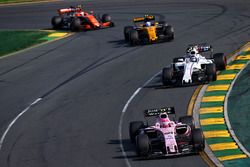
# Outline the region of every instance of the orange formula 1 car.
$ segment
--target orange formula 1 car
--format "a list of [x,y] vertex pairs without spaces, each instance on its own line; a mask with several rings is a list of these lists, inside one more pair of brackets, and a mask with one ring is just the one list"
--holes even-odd
[[52,25],[54,29],[71,29],[72,31],[87,30],[92,30],[104,28],[112,27],[115,25],[114,24],[111,20],[111,16],[107,14],[103,14],[101,18],[97,17],[92,13],[94,12],[84,12],[81,6],[79,5],[76,7],[72,7],[61,9],[58,10],[58,16],[54,16],[51,21]]

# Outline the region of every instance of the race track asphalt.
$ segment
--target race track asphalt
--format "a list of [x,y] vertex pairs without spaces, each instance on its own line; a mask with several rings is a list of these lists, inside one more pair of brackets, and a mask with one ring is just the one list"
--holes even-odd
[[[93,10],[97,13],[109,13],[116,24],[115,28],[102,30],[77,33],[67,38],[20,53],[0,60],[0,132],[2,136],[10,122],[38,98],[43,99],[33,106],[18,119],[8,132],[0,150],[0,167],[42,167],[46,166],[57,167],[128,166],[144,167],[153,166],[207,166],[203,159],[198,155],[152,160],[140,160],[136,158],[133,148],[128,139],[128,125],[130,121],[143,119],[141,111],[145,109],[166,106],[175,106],[178,117],[186,114],[189,101],[196,87],[166,88],[162,87],[159,76],[157,76],[141,90],[128,107],[122,118],[121,131],[121,140],[127,157],[122,153],[120,145],[119,130],[120,119],[124,106],[137,88],[143,85],[166,65],[171,63],[173,57],[184,55],[185,47],[189,44],[207,42],[213,45],[216,52],[230,53],[249,40],[250,28],[249,20],[250,16],[249,9],[250,3],[246,0],[212,0],[206,1],[194,0],[118,1],[119,0],[101,1],[83,1],[88,10]],[[57,8],[66,7],[80,3],[72,1],[5,7],[0,7],[0,29],[45,29],[50,28],[50,20]],[[131,24],[131,18],[148,14],[155,14],[159,18],[164,19],[175,28],[176,39],[171,42],[135,47],[130,47],[123,41],[123,27]]]

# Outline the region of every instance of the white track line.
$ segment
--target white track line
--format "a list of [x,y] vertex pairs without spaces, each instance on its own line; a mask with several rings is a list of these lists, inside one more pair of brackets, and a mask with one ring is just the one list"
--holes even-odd
[[1,138],[0,143],[0,151],[1,151],[4,141],[6,137],[6,136],[12,127],[19,118],[29,110],[32,106],[36,104],[43,99],[41,98],[36,99],[34,102],[33,102],[19,114],[14,118],[8,126],[6,130],[4,132]]
[[124,149],[122,139],[122,129],[123,119],[128,107],[132,101],[139,93],[143,88],[145,86],[152,81],[155,77],[161,73],[161,71],[159,72],[152,77],[146,82],[142,85],[144,86],[138,88],[132,95],[126,103],[124,107],[123,108],[122,113],[120,117],[118,132],[119,136],[120,143],[120,147],[122,151],[123,156],[124,156],[127,167],[132,167],[127,157],[127,155]]
[[[119,123],[119,131],[118,129],[120,143],[120,147],[122,151],[123,155],[125,158],[126,163],[128,167],[132,167],[131,166],[127,157],[127,155],[124,149],[122,141],[122,128],[123,118],[126,112],[128,107],[131,102],[136,96],[143,88],[146,85],[153,80],[156,76],[160,74],[160,72],[159,72],[152,77],[141,87],[136,90],[126,103],[122,111],[122,112]],[[40,101],[42,100],[42,98],[38,98],[33,102],[19,114],[14,118],[8,126],[7,128],[4,132],[0,140],[0,150],[1,152],[2,148],[4,142],[7,135],[10,130],[20,117],[26,113],[29,109]]]

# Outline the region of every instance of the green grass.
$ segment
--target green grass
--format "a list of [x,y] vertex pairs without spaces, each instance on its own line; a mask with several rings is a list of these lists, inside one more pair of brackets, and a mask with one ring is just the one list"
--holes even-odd
[[23,31],[19,30],[21,31],[0,31],[0,52],[0,56],[1,56],[17,51],[21,50],[26,48],[46,41],[47,40],[41,40],[41,38],[46,36],[50,33],[49,32],[39,31]]
[[0,0],[0,4],[11,3],[16,3],[29,2],[43,1],[46,1],[44,0]]

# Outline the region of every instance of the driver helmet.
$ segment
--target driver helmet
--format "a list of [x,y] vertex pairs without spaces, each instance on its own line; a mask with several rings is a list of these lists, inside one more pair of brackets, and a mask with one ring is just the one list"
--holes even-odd
[[189,57],[194,57],[192,56],[197,57],[198,55],[198,49],[194,47],[191,47],[187,49],[187,54],[191,56]]
[[191,54],[198,54],[198,49],[195,47],[188,47],[186,51],[186,53]]
[[76,8],[76,12],[75,16],[78,17],[84,16],[84,13],[82,9],[83,8],[82,5],[77,5]]
[[78,12],[82,12],[83,7],[81,6],[83,5],[77,5],[76,8],[77,13]]
[[145,25],[147,26],[145,27],[150,27],[151,26],[151,22],[147,21]]
[[161,128],[165,128],[169,127],[169,123],[170,121],[168,117],[167,113],[163,113],[159,115],[159,119],[160,125]]
[[77,5],[77,8],[82,9],[83,8],[82,5]]

